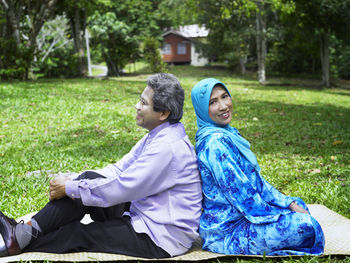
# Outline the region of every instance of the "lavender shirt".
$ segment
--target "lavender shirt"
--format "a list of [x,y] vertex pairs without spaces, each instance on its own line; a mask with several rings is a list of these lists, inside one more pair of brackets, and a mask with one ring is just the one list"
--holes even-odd
[[89,206],[107,207],[122,203],[131,201],[130,214],[132,224],[136,232],[148,234],[155,244],[173,256],[182,254],[189,250],[193,242],[198,236],[198,230],[202,196],[200,176],[197,167],[197,162],[194,148],[189,140],[181,123],[171,124],[167,122],[158,126],[147,134],[119,161],[95,172],[102,174],[106,177],[92,180],[66,181],[66,192],[69,197],[81,199],[84,205]]

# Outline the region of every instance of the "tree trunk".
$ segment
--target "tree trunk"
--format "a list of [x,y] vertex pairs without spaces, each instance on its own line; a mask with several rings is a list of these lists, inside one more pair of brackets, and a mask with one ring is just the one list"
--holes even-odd
[[320,53],[322,69],[322,85],[327,86],[325,87],[330,88],[331,85],[330,80],[330,74],[329,55],[329,36],[328,32],[322,32],[320,36]]
[[245,65],[247,62],[247,55],[241,55],[240,57],[240,61],[241,75],[245,75],[246,73],[246,69]]
[[115,64],[110,57],[109,54],[106,54],[104,55],[107,66],[107,76],[116,77],[120,75],[119,72],[119,71]]
[[86,76],[86,69],[85,64],[86,66],[85,60],[83,40],[83,36],[82,32],[80,11],[82,11],[78,8],[75,9],[74,18],[74,35],[76,52],[78,53],[79,58],[78,73],[80,77]]
[[266,83],[265,68],[265,62],[267,50],[266,49],[266,23],[263,16],[264,16],[264,7],[262,3],[258,2],[257,3],[258,9],[256,15],[256,39],[257,49],[258,71],[258,77],[259,83],[264,84]]
[[[33,50],[35,50],[37,45],[36,40],[37,36],[46,20],[51,16],[55,7],[57,0],[51,0],[47,2],[45,0],[41,5],[39,11],[35,14],[34,19],[35,20],[31,21],[32,25],[31,32],[29,36],[29,41],[28,46]],[[38,10],[32,10],[35,12]]]
[[12,35],[15,40],[17,45],[20,45],[21,41],[20,40],[20,33],[19,28],[20,30],[19,21],[19,20],[16,15],[17,11],[16,13],[15,7],[12,1],[1,0],[1,3],[5,11],[6,15],[8,18],[9,24],[11,27]]

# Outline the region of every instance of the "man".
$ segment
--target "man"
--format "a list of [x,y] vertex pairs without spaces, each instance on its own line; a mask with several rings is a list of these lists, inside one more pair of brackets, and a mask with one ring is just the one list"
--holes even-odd
[[[32,251],[41,252],[62,253],[82,251],[116,253],[147,258],[164,258],[182,254],[189,250],[193,241],[197,238],[202,196],[200,179],[197,167],[195,151],[186,134],[183,125],[179,122],[183,114],[184,92],[179,82],[173,75],[161,73],[149,77],[147,84],[136,106],[136,124],[150,131],[121,160],[102,169],[93,171],[86,171],[73,180],[64,176],[59,176],[50,181],[50,202],[26,224],[18,224],[0,212],[0,231],[3,242],[0,246],[0,256],[14,255],[19,253]],[[95,222],[85,225],[79,222],[88,213]]]

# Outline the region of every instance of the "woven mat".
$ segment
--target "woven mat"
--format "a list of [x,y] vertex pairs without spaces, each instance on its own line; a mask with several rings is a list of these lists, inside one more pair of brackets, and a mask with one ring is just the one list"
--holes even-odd
[[[321,225],[325,235],[326,243],[324,256],[331,255],[350,255],[350,220],[321,205],[314,204],[309,206],[310,212],[318,221]],[[96,261],[157,261],[153,259],[146,259],[127,256],[117,254],[97,253],[84,252],[76,253],[58,254],[33,252],[31,253],[25,253],[15,256],[0,258],[0,262],[33,261],[69,261],[79,262]],[[225,255],[213,253],[201,250],[201,244],[200,240],[197,240],[190,251],[183,255],[171,258],[156,260],[159,261],[196,261],[220,258],[225,257],[246,257],[248,256],[236,255]],[[30,220],[32,213],[19,219]],[[89,223],[89,218],[84,218],[83,223]],[[250,256],[258,258],[261,256]]]

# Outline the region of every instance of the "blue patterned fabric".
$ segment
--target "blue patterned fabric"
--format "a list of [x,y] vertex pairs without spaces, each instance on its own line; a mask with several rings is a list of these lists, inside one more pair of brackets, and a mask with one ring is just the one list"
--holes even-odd
[[[318,222],[310,215],[291,211],[288,207],[294,201],[308,211],[306,204],[299,198],[286,196],[278,191],[262,177],[253,162],[248,160],[231,136],[230,131],[236,138],[240,135],[236,128],[220,127],[212,123],[207,122],[200,126],[196,136],[197,141],[196,146],[199,168],[202,177],[203,201],[203,211],[200,221],[200,235],[203,241],[203,249],[221,254],[268,255],[319,255],[323,254],[325,244],[323,232]],[[203,106],[196,104],[201,100],[193,96],[201,96],[204,89],[200,86],[194,86],[202,92],[191,92],[192,100],[197,116],[197,123],[199,118],[196,108]],[[210,81],[206,88],[209,93],[209,98],[216,81]],[[209,111],[206,103],[207,110],[201,110],[202,114]],[[203,122],[204,117],[200,116]]]

